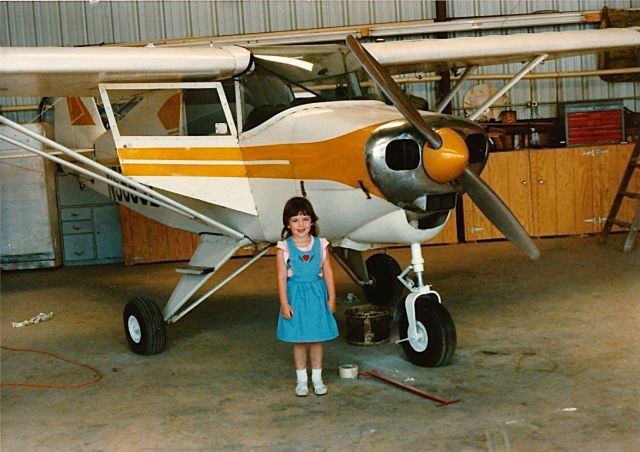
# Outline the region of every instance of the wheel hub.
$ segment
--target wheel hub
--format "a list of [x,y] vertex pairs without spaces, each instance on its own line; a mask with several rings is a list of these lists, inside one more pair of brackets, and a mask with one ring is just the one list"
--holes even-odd
[[409,342],[413,349],[417,352],[422,352],[427,349],[428,343],[428,334],[424,324],[417,320],[416,325],[417,337],[409,337]]
[[127,323],[129,335],[131,337],[132,341],[136,343],[136,344],[140,343],[142,336],[140,325],[136,317],[132,315],[128,317]]

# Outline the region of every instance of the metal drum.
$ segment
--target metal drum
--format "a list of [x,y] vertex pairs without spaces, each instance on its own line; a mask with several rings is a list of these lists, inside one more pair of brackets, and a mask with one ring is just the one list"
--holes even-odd
[[349,343],[356,345],[361,345],[365,346],[372,345],[379,345],[389,342],[391,313],[389,309],[374,305],[368,304],[347,309],[345,312],[347,327],[347,339]]

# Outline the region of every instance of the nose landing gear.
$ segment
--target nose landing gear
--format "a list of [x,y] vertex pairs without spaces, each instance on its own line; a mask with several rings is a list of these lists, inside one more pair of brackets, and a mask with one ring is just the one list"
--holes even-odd
[[[410,292],[404,300],[404,309],[400,309],[399,340],[410,362],[416,365],[426,367],[439,367],[447,365],[451,361],[456,345],[456,331],[452,318],[441,303],[440,295],[423,282],[424,266],[420,244],[415,242],[411,247],[412,260],[410,266],[401,273],[399,265],[392,257],[384,254],[374,254],[365,262],[360,251],[344,248],[336,248],[332,249],[335,259],[355,282],[362,286],[369,302],[381,306],[393,306],[401,294],[403,284]],[[415,273],[415,281],[406,276],[411,272]]]
[[[411,265],[397,277],[410,292],[405,299],[405,307],[401,315],[399,329],[400,341],[407,357],[413,364],[425,367],[439,367],[447,365],[452,358],[456,345],[456,330],[451,316],[441,303],[440,295],[423,282],[424,263],[419,242],[411,245],[412,260]],[[406,277],[411,270],[416,275],[416,282]]]

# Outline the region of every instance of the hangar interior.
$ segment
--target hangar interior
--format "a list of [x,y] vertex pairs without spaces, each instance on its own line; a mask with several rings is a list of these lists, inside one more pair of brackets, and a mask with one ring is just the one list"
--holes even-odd
[[[162,303],[169,298],[181,275],[175,272],[198,250],[200,235],[158,223],[119,203],[128,193],[115,191],[109,198],[87,188],[87,182],[55,164],[0,140],[1,322],[1,449],[48,448],[88,450],[259,449],[280,450],[353,449],[520,450],[538,449],[635,450],[640,446],[640,395],[634,378],[640,370],[640,251],[628,240],[631,224],[639,222],[640,200],[632,196],[616,197],[626,174],[625,191],[640,194],[640,171],[630,170],[640,131],[640,95],[638,51],[589,53],[546,61],[520,80],[477,119],[491,140],[490,158],[481,176],[510,208],[541,251],[540,260],[529,261],[512,246],[467,195],[461,197],[440,234],[423,245],[427,283],[433,284],[456,322],[457,346],[452,359],[445,367],[416,367],[402,354],[399,298],[391,304],[388,336],[363,346],[353,344],[353,310],[371,296],[334,262],[340,337],[326,345],[324,370],[328,396],[295,398],[290,347],[275,339],[278,299],[273,251],[176,324],[168,327],[168,349],[156,356],[139,356],[128,350],[121,309],[133,297],[144,296]],[[308,0],[220,1],[53,1],[0,2],[0,47],[168,46],[223,45],[255,46],[342,43],[349,34],[365,42],[384,42],[640,26],[639,0],[522,0],[518,1]],[[430,111],[459,82],[445,113],[468,117],[522,69],[521,62],[478,67],[469,77],[460,71],[420,72],[393,76],[416,109]],[[40,135],[54,138],[61,128],[56,98],[0,97],[0,114]],[[340,379],[339,366],[354,363],[362,370],[375,369],[398,382],[458,403],[440,407],[421,396],[368,377]],[[217,285],[238,270],[260,250],[260,243],[242,247],[211,283]],[[410,248],[393,246],[383,250],[403,267],[413,260]],[[27,327],[11,326],[40,313],[54,315]],[[606,223],[617,197],[620,202],[615,217],[620,224]],[[613,231],[605,244],[597,243],[608,226]]]

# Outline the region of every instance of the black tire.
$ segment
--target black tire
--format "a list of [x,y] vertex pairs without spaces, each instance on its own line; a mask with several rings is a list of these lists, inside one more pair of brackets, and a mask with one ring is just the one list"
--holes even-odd
[[369,276],[373,281],[373,284],[364,286],[363,289],[368,302],[375,305],[387,307],[393,305],[401,295],[403,287],[397,277],[402,271],[397,261],[387,254],[378,253],[371,256],[366,260],[366,265]]
[[[427,345],[425,350],[421,351],[415,350],[409,341],[402,342],[402,346],[409,361],[416,365],[424,367],[441,367],[447,365],[451,360],[455,350],[457,338],[454,322],[446,309],[438,301],[434,295],[424,295],[416,300],[415,305],[416,319],[419,327],[427,336]],[[399,335],[401,340],[408,337],[408,320],[406,309],[402,309],[399,327]]]
[[166,343],[166,336],[165,325],[162,313],[156,304],[151,300],[141,297],[136,297],[128,302],[124,308],[123,319],[125,333],[131,350],[137,354],[144,355],[148,355],[157,354],[163,351]]

